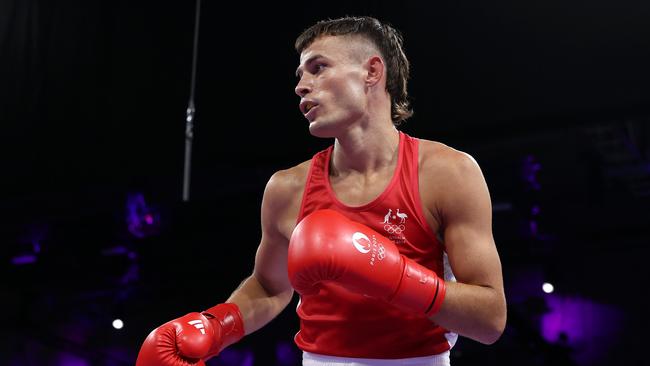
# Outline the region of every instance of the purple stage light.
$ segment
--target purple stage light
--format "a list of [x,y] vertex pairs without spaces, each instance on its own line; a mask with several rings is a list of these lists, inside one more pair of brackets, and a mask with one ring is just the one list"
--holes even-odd
[[23,253],[14,256],[11,260],[12,264],[17,265],[23,265],[35,263],[42,249],[41,242],[47,238],[50,229],[48,224],[40,223],[33,224],[30,224],[26,233],[19,238],[19,243],[26,245],[19,251]]
[[25,254],[23,255],[19,255],[12,258],[12,263],[15,265],[20,265],[31,264],[36,262],[37,258],[35,255],[31,254]]
[[159,226],[159,215],[147,205],[143,194],[138,193],[128,195],[126,206],[126,219],[129,232],[137,238],[142,238],[157,233]]
[[276,355],[277,365],[284,366],[290,366],[299,364],[299,357],[294,347],[293,343],[285,341],[277,343],[276,348]]
[[533,220],[530,220],[529,223],[529,232],[532,237],[536,237],[538,233],[538,225],[537,221]]
[[116,246],[108,248],[102,250],[102,255],[107,256],[125,255],[128,253],[128,249],[125,246],[121,245],[116,245]]
[[254,366],[254,354],[252,350],[248,349],[240,349],[231,347],[225,349],[220,353],[218,357],[213,358],[207,362],[207,365],[212,366]]
[[58,356],[57,362],[55,364],[59,366],[89,366],[90,364],[85,360],[75,355],[68,353],[60,353]]
[[619,309],[609,305],[601,304],[576,296],[559,296],[550,294],[545,297],[549,312],[544,315],[541,320],[541,330],[543,338],[550,343],[562,343],[572,348],[574,358],[578,363],[586,365],[591,364],[603,358],[611,351],[611,347],[616,343],[611,341],[622,336],[623,312]]
[[245,357],[242,363],[241,362],[241,366],[253,366],[254,362],[254,356],[252,351],[248,351],[245,353]]
[[536,190],[540,190],[541,186],[537,179],[537,174],[541,169],[541,163],[536,162],[535,156],[529,155],[525,157],[522,168],[522,177],[524,181],[528,184],[529,188]]
[[533,205],[531,208],[531,215],[536,216],[541,212],[540,206],[538,205]]
[[138,280],[139,278],[139,265],[136,263],[132,263],[124,274],[120,279],[120,283],[124,285],[125,285]]

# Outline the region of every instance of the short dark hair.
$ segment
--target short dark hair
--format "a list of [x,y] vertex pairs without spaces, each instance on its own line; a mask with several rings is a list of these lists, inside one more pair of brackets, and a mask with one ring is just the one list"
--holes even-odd
[[386,88],[391,98],[391,119],[396,126],[403,122],[413,114],[408,97],[407,84],[409,77],[409,62],[403,50],[403,39],[399,31],[386,22],[381,22],[376,18],[365,16],[357,17],[347,16],[343,18],[322,20],[303,31],[296,40],[295,45],[296,52],[301,53],[319,37],[326,36],[360,35],[373,43],[380,52],[386,64]]

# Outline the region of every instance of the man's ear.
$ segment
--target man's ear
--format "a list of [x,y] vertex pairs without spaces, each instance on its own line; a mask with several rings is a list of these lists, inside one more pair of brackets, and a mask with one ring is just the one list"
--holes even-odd
[[380,82],[380,81],[384,75],[385,71],[385,65],[382,59],[378,55],[374,55],[369,58],[366,63],[367,74],[366,77],[366,82],[367,86],[373,86]]

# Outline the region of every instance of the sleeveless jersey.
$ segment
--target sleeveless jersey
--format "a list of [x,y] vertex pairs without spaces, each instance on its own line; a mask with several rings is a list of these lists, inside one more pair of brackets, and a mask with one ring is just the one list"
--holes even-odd
[[[294,341],[301,350],[312,353],[344,357],[394,359],[434,355],[448,350],[452,347],[445,336],[447,330],[430,321],[425,315],[410,314],[382,301],[349,291],[334,283],[323,280],[318,294],[301,296],[297,311],[300,321],[300,329]],[[330,185],[329,176],[332,146],[315,154],[312,159],[298,217],[298,221],[317,209],[334,209],[350,219],[363,224],[391,239],[397,246],[401,254],[436,272],[438,276],[444,279],[443,248],[436,235],[425,220],[418,185],[418,140],[399,131],[398,161],[391,180],[382,193],[372,201],[361,206],[348,206],[338,200]]]

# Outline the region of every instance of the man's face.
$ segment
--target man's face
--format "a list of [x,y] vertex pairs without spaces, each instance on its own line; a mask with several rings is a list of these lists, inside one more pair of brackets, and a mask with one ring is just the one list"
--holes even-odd
[[324,36],[317,39],[301,53],[299,66],[297,70],[299,81],[295,89],[296,94],[301,98],[300,109],[303,114],[310,124],[309,128],[312,135],[320,137],[336,137],[338,133],[349,127],[356,121],[361,121],[366,111],[366,87],[365,80],[366,72],[358,48],[364,46],[363,41],[347,37]]

